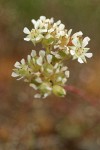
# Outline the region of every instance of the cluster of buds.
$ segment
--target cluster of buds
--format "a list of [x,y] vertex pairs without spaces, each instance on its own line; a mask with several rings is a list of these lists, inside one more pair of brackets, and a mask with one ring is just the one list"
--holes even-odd
[[33,96],[36,98],[44,98],[53,93],[58,96],[64,97],[66,94],[64,87],[69,77],[69,73],[68,69],[65,65],[64,67],[63,61],[69,59],[77,59],[79,63],[83,63],[86,62],[86,57],[90,58],[92,57],[92,53],[88,53],[89,48],[86,48],[87,45],[91,38],[87,37],[83,38],[83,33],[80,31],[72,35],[71,36],[72,29],[69,30],[69,31],[65,29],[65,25],[61,23],[61,21],[54,22],[54,18],[48,19],[47,20],[45,16],[41,16],[37,21],[33,19],[32,20],[34,27],[31,31],[26,26],[23,31],[23,32],[28,35],[23,39],[27,41],[32,41],[35,46],[37,43],[41,43],[44,50],[40,50],[38,54],[35,50],[32,50],[31,54],[27,56],[27,60],[23,59],[22,58],[21,62],[16,62],[14,66],[15,66],[15,70],[14,68],[13,71],[12,76],[17,78],[17,80],[24,79],[24,81],[29,83],[29,84],[33,89],[38,91],[39,92]]

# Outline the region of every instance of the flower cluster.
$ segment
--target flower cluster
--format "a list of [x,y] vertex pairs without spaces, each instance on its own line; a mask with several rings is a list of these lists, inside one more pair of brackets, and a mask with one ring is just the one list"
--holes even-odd
[[80,31],[72,35],[71,36],[72,30],[73,29],[67,30],[65,29],[65,25],[61,23],[61,21],[54,22],[54,18],[48,19],[44,16],[41,16],[37,21],[33,19],[32,20],[34,27],[30,31],[26,26],[23,30],[23,32],[28,35],[23,39],[27,41],[32,41],[35,46],[37,43],[41,43],[44,50],[40,50],[38,54],[35,50],[32,50],[31,55],[27,55],[27,60],[23,59],[22,58],[21,62],[16,62],[14,66],[15,66],[15,69],[13,69],[12,77],[17,77],[17,80],[24,79],[24,81],[29,83],[29,84],[34,90],[38,90],[39,93],[34,96],[35,98],[39,98],[43,97],[44,98],[53,93],[58,96],[62,96],[62,97],[66,95],[66,92],[64,88],[65,85],[69,76],[69,72],[67,67],[63,65],[63,61],[69,59],[69,58],[76,59],[77,59],[79,63],[83,63],[86,62],[86,57],[91,58],[92,57],[92,53],[88,53],[89,48],[86,48],[87,45],[91,38],[87,37],[83,38],[83,33]]
[[[13,77],[17,77],[17,80],[19,80],[23,78],[25,82],[29,82],[29,85],[35,90],[39,90],[40,92],[40,94],[36,94],[35,97],[37,98],[44,97],[44,98],[51,94],[52,91],[55,95],[62,96],[66,95],[66,92],[63,87],[64,86],[66,82],[68,77],[69,77],[69,71],[67,70],[68,68],[61,63],[53,62],[53,56],[50,54],[46,54],[44,50],[40,50],[38,56],[35,50],[32,50],[31,55],[28,55],[27,60],[26,62],[23,58],[21,61],[22,62],[16,62],[14,66],[15,66],[14,72],[12,74]],[[56,91],[57,88],[61,90]]]
[[48,49],[50,53],[53,49],[53,53],[52,54],[56,57],[60,59],[62,59],[62,51],[63,51],[67,58],[69,54],[73,59],[77,59],[78,61],[78,62],[82,63],[86,62],[85,56],[86,57],[90,58],[92,57],[92,53],[87,53],[89,49],[90,48],[86,48],[87,45],[90,40],[90,38],[88,37],[83,38],[83,33],[80,31],[72,35],[71,36],[72,30],[73,29],[67,30],[65,29],[65,25],[61,23],[61,21],[54,22],[54,18],[48,19],[47,20],[45,16],[41,16],[37,21],[33,19],[32,18],[32,22],[34,26],[34,27],[30,32],[29,30],[26,26],[23,31],[26,35],[27,34],[26,38],[23,39],[27,41],[32,41],[35,46],[37,43],[41,43],[43,46],[43,48]]

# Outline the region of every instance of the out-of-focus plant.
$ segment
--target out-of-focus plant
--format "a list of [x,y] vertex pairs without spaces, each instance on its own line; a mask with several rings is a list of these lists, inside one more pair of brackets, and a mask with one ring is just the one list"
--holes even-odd
[[23,59],[22,58],[21,62],[16,62],[14,66],[15,66],[15,69],[13,69],[12,77],[17,77],[17,80],[24,79],[24,81],[29,83],[30,86],[34,89],[39,91],[40,92],[33,97],[38,98],[44,97],[42,98],[44,98],[53,93],[58,96],[64,97],[66,95],[66,91],[64,88],[70,73],[67,66],[64,66],[64,62],[69,60],[70,59],[74,60],[74,59],[78,60],[78,62],[82,64],[82,63],[86,62],[86,57],[91,58],[92,57],[92,53],[88,53],[89,48],[86,47],[91,38],[87,37],[83,38],[83,33],[80,31],[74,34],[70,34],[72,33],[72,29],[69,30],[65,29],[65,25],[61,23],[61,21],[54,22],[54,18],[48,19],[44,16],[41,16],[37,21],[33,19],[32,18],[32,22],[34,26],[34,28],[30,30],[26,27],[24,28],[23,32],[28,35],[23,39],[26,41],[31,41],[34,45],[34,46],[39,43],[41,43],[42,47],[45,50],[40,50],[38,54],[37,54],[35,50],[32,50],[31,54],[27,56],[27,60]]

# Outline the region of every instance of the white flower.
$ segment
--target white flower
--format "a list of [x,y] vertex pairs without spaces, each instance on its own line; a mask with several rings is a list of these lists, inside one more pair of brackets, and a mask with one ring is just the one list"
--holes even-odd
[[70,53],[73,57],[73,59],[78,59],[79,64],[80,63],[82,63],[86,62],[86,58],[84,57],[91,58],[92,57],[92,53],[87,53],[89,49],[90,48],[86,48],[86,45],[87,47],[89,40],[90,42],[90,38],[89,37],[85,37],[83,40],[77,37],[76,37],[74,38],[73,38],[72,42],[73,46],[70,46]]

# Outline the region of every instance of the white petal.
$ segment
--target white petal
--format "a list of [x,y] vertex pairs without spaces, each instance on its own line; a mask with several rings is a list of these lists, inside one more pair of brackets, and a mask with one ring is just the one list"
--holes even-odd
[[62,57],[58,54],[56,54],[55,57],[59,59]]
[[44,50],[40,50],[39,52],[39,56],[44,57],[45,55],[45,51]]
[[43,36],[39,35],[36,37],[36,41],[38,41],[42,39],[42,37]]
[[54,49],[58,48],[60,46],[58,45],[54,45]]
[[67,70],[69,68],[66,66],[62,67],[61,70],[62,72]]
[[41,94],[36,94],[35,93],[34,98],[41,98]]
[[20,80],[24,78],[24,76],[21,77],[16,80]]
[[53,17],[50,19],[50,23],[53,23],[54,22],[54,18]]
[[59,30],[64,30],[65,26],[64,24],[60,24],[59,26]]
[[36,24],[36,20],[32,19],[31,22],[35,25]]
[[26,41],[30,41],[30,38],[27,37],[23,39]]
[[51,36],[52,35],[48,34],[44,37],[47,39],[51,38]]
[[79,36],[82,36],[84,34],[80,31],[78,32],[77,32],[74,34],[73,34],[72,38],[75,38]]
[[57,83],[58,82],[62,81],[62,77],[58,77],[57,79]]
[[37,56],[36,55],[36,51],[34,50],[32,50],[31,55],[33,57]]
[[36,82],[41,83],[42,83],[42,79],[39,77],[35,79]]
[[41,34],[43,31],[43,33],[47,32],[47,29],[42,29],[38,31],[41,31]]
[[53,73],[53,70],[52,70],[48,68],[47,71],[49,73]]
[[47,55],[47,59],[48,63],[51,63],[52,59],[52,55],[48,54],[50,55]]
[[17,68],[21,68],[21,67],[19,62],[17,62],[13,65]]
[[69,77],[70,72],[69,71],[65,71],[65,74],[68,79]]
[[70,54],[73,56],[75,53],[75,51],[74,50],[70,50]]
[[40,16],[40,20],[44,21],[46,18],[45,16]]
[[38,20],[34,25],[35,29],[39,29],[38,28],[40,24],[40,22]]
[[85,53],[85,56],[88,58],[90,58],[94,55],[91,53]]
[[82,59],[79,57],[78,60],[79,63],[84,63]]
[[24,33],[26,34],[30,34],[30,32],[28,28],[26,26],[23,30]]
[[59,35],[62,36],[66,35],[65,34],[65,32],[64,31],[60,31]]
[[24,66],[25,64],[25,59],[22,59],[21,62]]
[[54,28],[52,28],[47,31],[50,33],[54,31]]
[[30,86],[31,87],[35,90],[39,89],[38,88],[35,84],[31,83]]
[[44,98],[46,98],[49,94],[50,93],[45,93],[43,97]]
[[89,37],[85,37],[83,40],[82,45],[83,49],[87,44],[88,46],[88,42],[90,41],[90,38]]
[[43,60],[41,56],[36,60],[36,61],[39,66],[43,66],[42,65]]
[[14,77],[18,77],[20,75],[16,74],[18,73],[12,72],[11,76]]
[[71,28],[68,32],[68,36],[70,36],[72,32],[72,30]]
[[45,88],[50,91],[52,91],[52,88],[48,86]]
[[32,61],[31,60],[31,56],[29,54],[27,57],[28,62]]
[[64,79],[63,77],[62,82],[64,85],[67,81],[67,79],[65,78]]
[[41,73],[39,72],[33,73],[37,76],[40,76]]
[[62,20],[59,20],[55,23],[58,25],[60,25],[61,21]]
[[72,41],[72,42],[77,48],[79,45],[79,39],[78,38],[74,38]]
[[55,73],[59,73],[60,71],[60,69],[58,67],[55,72]]
[[57,68],[59,64],[57,62],[54,66],[54,69],[58,69]]

